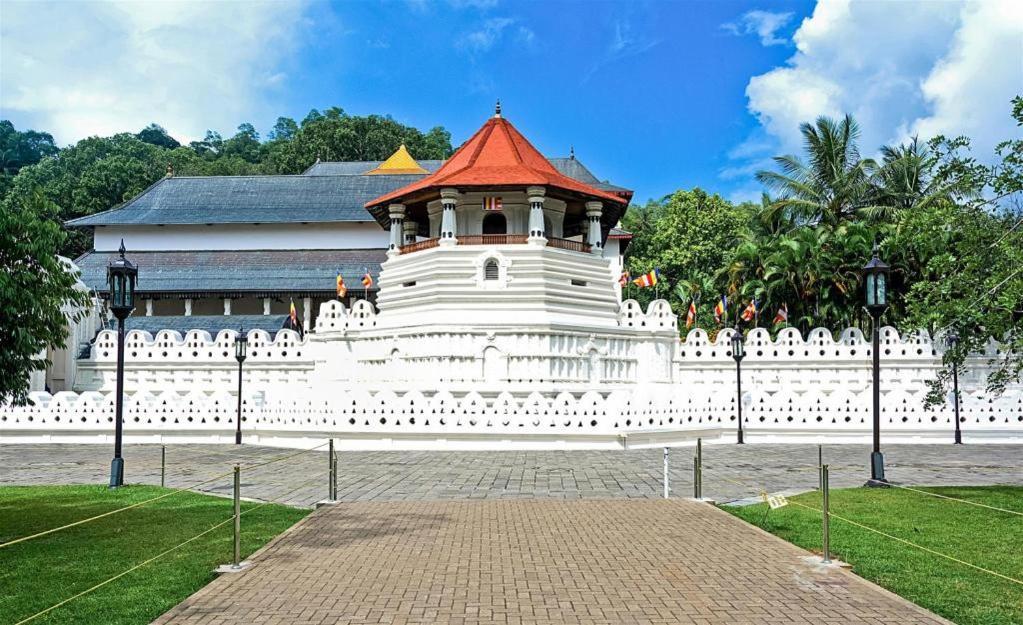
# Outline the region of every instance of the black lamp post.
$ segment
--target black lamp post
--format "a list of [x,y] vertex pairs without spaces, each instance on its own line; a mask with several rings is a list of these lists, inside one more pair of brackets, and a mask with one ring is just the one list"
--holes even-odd
[[241,444],[242,440],[241,426],[242,418],[242,365],[247,356],[247,336],[241,327],[236,335],[235,348],[235,356],[238,362],[238,388],[237,411],[236,429],[235,444]]
[[873,373],[873,450],[871,456],[871,480],[868,484],[885,482],[883,455],[880,450],[880,401],[879,372],[880,366],[879,349],[879,319],[888,307],[887,292],[887,283],[890,267],[878,258],[878,247],[875,243],[872,260],[863,268],[866,307],[873,320],[872,339]]
[[[952,370],[953,380],[953,400],[955,424],[954,437],[954,444],[962,444],[960,424],[960,398],[958,380],[958,363],[953,360],[953,366]],[[958,345],[959,339],[958,333],[953,329],[946,337],[946,344],[948,349],[954,351]]]
[[741,362],[744,357],[744,339],[742,329],[737,325],[731,339],[732,355],[736,363],[737,381],[737,415],[738,419],[737,440],[737,444],[744,444],[742,409],[741,372]]
[[112,460],[109,487],[115,488],[123,485],[124,465],[122,454],[123,407],[125,320],[134,309],[134,295],[138,271],[136,266],[125,258],[125,250],[123,239],[119,249],[120,257],[108,265],[108,283],[110,291],[110,308],[118,322],[117,366],[116,376],[115,441],[114,456]]

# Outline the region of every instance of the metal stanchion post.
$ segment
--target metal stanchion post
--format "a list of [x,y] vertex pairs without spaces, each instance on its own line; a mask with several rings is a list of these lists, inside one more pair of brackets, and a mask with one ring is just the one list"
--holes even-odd
[[823,538],[823,562],[827,564],[831,563],[830,554],[829,510],[829,486],[828,465],[824,464],[821,468],[822,494],[823,495],[822,518],[823,528],[822,526]]
[[332,489],[331,498],[333,501],[337,501],[338,497],[337,480],[338,482],[338,471],[337,464],[338,464],[336,451],[332,453]]
[[166,446],[162,444],[161,449],[161,487],[165,487],[166,461]]
[[334,501],[334,482],[335,478],[334,471],[335,464],[334,463],[334,442],[333,438],[329,438],[328,457],[328,494],[327,501]]
[[240,466],[235,464],[234,471],[234,556],[233,560],[235,569],[240,566],[240,472]]
[[219,566],[215,571],[219,573],[239,573],[247,569],[251,562],[241,562],[241,546],[240,539],[241,529],[240,525],[241,509],[241,501],[240,490],[241,486],[240,473],[240,465],[235,464],[233,472],[233,558],[232,563]]
[[663,452],[663,495],[665,499],[669,499],[669,477],[668,472],[669,468],[668,451],[668,447],[664,447]]
[[700,499],[699,472],[699,461],[697,456],[693,456],[693,467],[694,499]]
[[822,444],[818,444],[818,466],[819,480],[818,489],[823,491],[823,465]]
[[696,455],[697,463],[697,498],[702,500],[702,438],[698,438],[697,441],[697,457]]

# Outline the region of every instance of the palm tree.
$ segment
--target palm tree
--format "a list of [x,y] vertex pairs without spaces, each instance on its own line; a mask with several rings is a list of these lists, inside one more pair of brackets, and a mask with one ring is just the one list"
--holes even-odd
[[757,180],[780,195],[769,207],[771,213],[782,213],[795,222],[811,225],[822,223],[836,225],[854,217],[870,204],[873,177],[878,165],[871,159],[861,159],[856,142],[860,133],[858,125],[849,114],[839,121],[826,117],[819,117],[814,124],[804,123],[800,126],[807,158],[806,162],[792,154],[773,158],[781,172],[761,171],[756,174]]

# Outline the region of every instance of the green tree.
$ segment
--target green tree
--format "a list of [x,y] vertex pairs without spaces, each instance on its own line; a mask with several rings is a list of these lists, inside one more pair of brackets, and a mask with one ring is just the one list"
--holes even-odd
[[24,167],[35,164],[46,157],[55,155],[58,151],[52,136],[48,133],[31,130],[25,131],[17,131],[10,120],[0,120],[0,201],[4,198],[13,181],[13,177]]
[[152,123],[141,131],[136,136],[142,141],[157,146],[172,149],[180,147],[180,143],[168,134],[164,128],[156,123]]
[[293,174],[302,172],[318,159],[339,161],[382,160],[391,155],[401,144],[405,144],[415,159],[445,159],[452,153],[449,132],[437,126],[425,134],[415,128],[400,124],[389,117],[373,115],[361,117],[349,115],[337,107],[321,112],[312,110],[290,141],[272,142],[269,147],[267,159],[268,168],[275,173]]
[[[706,320],[719,294],[712,296],[692,285],[704,285],[715,282],[715,270],[723,266],[730,251],[744,233],[750,218],[749,206],[736,206],[719,197],[697,188],[690,191],[678,191],[656,203],[649,204],[623,224],[627,228],[633,228],[634,239],[627,265],[634,277],[657,267],[661,273],[661,283],[657,291],[660,296],[669,299],[676,313],[683,315],[690,302],[683,298],[701,292],[698,314],[701,319]],[[654,289],[629,287],[628,294],[641,302],[645,307],[654,297]]]
[[814,124],[805,123],[800,126],[804,141],[806,160],[794,155],[777,156],[773,159],[781,172],[761,171],[755,175],[758,180],[779,195],[769,208],[775,212],[784,212],[787,217],[802,223],[814,224],[821,223],[834,225],[853,218],[862,211],[871,207],[872,179],[878,165],[871,159],[861,159],[857,144],[859,126],[849,114],[842,119],[838,121],[825,117],[819,117]]
[[75,289],[77,279],[67,264],[56,255],[66,235],[56,218],[58,209],[36,188],[15,206],[5,202],[0,208],[0,305],[4,317],[0,326],[0,369],[5,373],[0,378],[0,404],[9,402],[20,403],[26,401],[29,378],[32,372],[44,370],[50,363],[41,356],[48,346],[64,344],[68,330],[68,318],[79,318],[89,300],[87,291]]

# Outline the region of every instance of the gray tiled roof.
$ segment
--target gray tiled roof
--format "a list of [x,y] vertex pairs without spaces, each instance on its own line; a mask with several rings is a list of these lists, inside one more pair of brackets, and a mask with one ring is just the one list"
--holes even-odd
[[154,335],[158,332],[165,329],[177,331],[183,335],[191,330],[204,330],[208,332],[214,337],[223,329],[237,330],[241,327],[245,330],[262,329],[273,335],[282,328],[287,315],[276,314],[274,315],[213,315],[191,316],[132,316],[127,318],[125,324],[127,330],[144,330]]
[[67,226],[164,224],[319,222],[362,221],[373,220],[363,206],[367,201],[419,179],[420,175],[364,176],[299,176],[244,176],[168,177],[160,180],[139,196],[115,209],[68,221]]
[[[67,226],[82,227],[112,225],[198,224],[221,223],[277,223],[368,221],[375,219],[364,207],[365,203],[422,178],[423,174],[377,175],[362,175],[379,165],[381,161],[359,161],[355,162],[318,162],[301,175],[170,177],[161,179],[138,196],[114,209],[68,221]],[[548,159],[561,173],[606,191],[618,192],[626,189],[600,181],[574,157]],[[418,163],[431,173],[440,167],[444,161],[425,160]]]
[[[159,294],[244,294],[259,297],[279,293],[302,294],[336,293],[336,275],[341,273],[350,292],[362,291],[361,279],[367,269],[376,281],[380,271],[380,265],[386,258],[386,249],[356,249],[352,250],[283,250],[130,252],[127,257],[139,267],[137,292]],[[86,286],[99,292],[107,292],[107,264],[117,256],[117,252],[102,252],[92,251],[75,260],[82,272],[80,278]]]
[[[318,162],[309,167],[302,175],[309,176],[361,175],[379,166],[384,161],[346,161],[342,162],[332,161]],[[444,160],[417,160],[416,162],[424,169],[431,173],[440,168]]]

